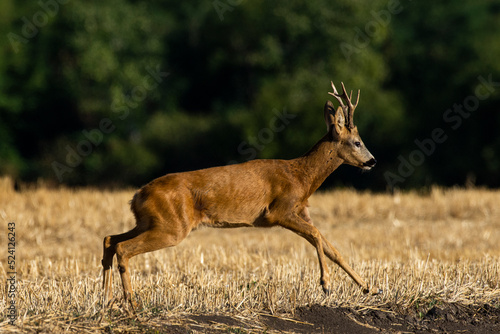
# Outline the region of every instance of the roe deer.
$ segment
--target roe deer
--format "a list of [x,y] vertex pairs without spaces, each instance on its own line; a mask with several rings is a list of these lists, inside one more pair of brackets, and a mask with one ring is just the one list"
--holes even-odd
[[328,93],[337,99],[340,104],[336,111],[331,101],[327,101],[324,107],[324,116],[328,131],[304,156],[290,160],[254,160],[239,164],[165,175],[154,180],[137,191],[131,202],[131,208],[136,220],[136,226],[126,233],[104,237],[103,245],[103,282],[105,307],[112,295],[112,261],[116,253],[125,299],[134,307],[129,269],[129,259],[137,255],[177,245],[193,230],[201,225],[216,227],[241,227],[245,226],[264,227],[281,226],[303,237],[316,248],[320,267],[320,283],[325,293],[329,293],[330,278],[324,255],[338,265],[367,293],[377,294],[382,291],[368,285],[346,262],[335,247],[331,245],[313,224],[308,211],[308,199],[332,172],[344,163],[368,170],[376,164],[376,160],[364,145],[353,122],[353,113],[359,100],[359,89],[355,105],[351,103],[352,93],[348,96],[342,82],[342,94],[338,93],[332,81],[333,93]]

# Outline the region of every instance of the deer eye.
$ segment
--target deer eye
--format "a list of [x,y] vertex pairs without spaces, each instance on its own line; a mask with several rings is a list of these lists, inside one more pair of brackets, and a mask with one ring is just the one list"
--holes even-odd
[[361,143],[358,141],[354,143],[355,146],[359,148],[360,146],[361,148]]

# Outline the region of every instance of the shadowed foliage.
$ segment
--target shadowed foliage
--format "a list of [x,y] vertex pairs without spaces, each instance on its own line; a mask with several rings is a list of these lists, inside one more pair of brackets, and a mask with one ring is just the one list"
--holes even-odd
[[[496,133],[499,121],[500,44],[498,40],[500,1],[446,1],[431,5],[413,1],[283,1],[172,1],[149,1],[113,0],[109,1],[51,0],[20,2],[5,0],[0,6],[0,100],[0,172],[24,181],[33,181],[40,178],[71,185],[139,185],[168,172],[189,170],[259,158],[294,158],[306,152],[325,131],[318,115],[327,99],[330,79],[361,90],[359,112],[354,120],[380,164],[368,177],[347,166],[326,183],[378,189],[431,185],[475,184],[499,186],[500,140]],[[431,138],[434,129],[443,129],[440,143]],[[415,141],[427,143],[422,149]]]

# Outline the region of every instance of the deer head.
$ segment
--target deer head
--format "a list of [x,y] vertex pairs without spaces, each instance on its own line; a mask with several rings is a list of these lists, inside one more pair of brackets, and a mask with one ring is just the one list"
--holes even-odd
[[328,93],[335,97],[340,105],[336,111],[332,102],[327,100],[324,109],[325,121],[327,125],[328,131],[333,141],[337,143],[339,147],[339,155],[347,164],[367,170],[371,169],[376,164],[376,160],[363,143],[359,135],[357,128],[353,122],[353,113],[359,101],[359,89],[357,96],[355,105],[351,103],[352,95],[352,90],[349,96],[342,82],[342,94],[339,94],[332,81],[333,92]]

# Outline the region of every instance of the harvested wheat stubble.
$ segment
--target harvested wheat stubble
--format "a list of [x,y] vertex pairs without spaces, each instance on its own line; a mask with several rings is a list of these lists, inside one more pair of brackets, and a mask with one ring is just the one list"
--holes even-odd
[[[128,204],[135,190],[103,191],[96,189],[30,189],[14,193],[10,179],[0,181],[0,219],[6,232],[8,222],[16,222],[17,318],[16,326],[9,325],[5,315],[9,300],[5,289],[0,290],[0,332],[98,332],[102,331],[213,332],[314,332],[333,328],[332,317],[336,316],[346,324],[373,331],[377,328],[390,330],[379,317],[389,313],[403,330],[424,332],[442,320],[457,324],[467,317],[459,312],[471,311],[470,318],[495,327],[500,301],[500,192],[482,189],[449,189],[433,188],[427,193],[410,192],[392,195],[342,190],[315,194],[310,200],[312,218],[321,231],[343,254],[360,275],[385,290],[381,296],[365,296],[341,270],[332,263],[332,295],[325,297],[317,282],[318,268],[315,250],[301,238],[283,229],[201,229],[194,232],[178,246],[136,257],[131,260],[132,282],[140,308],[139,315],[130,315],[122,305],[119,277],[115,268],[114,283],[115,304],[112,309],[103,313],[101,305],[101,270],[102,240],[105,235],[130,229],[134,223]],[[0,280],[7,280],[6,254],[0,260]],[[0,242],[0,249],[7,250],[7,241],[4,236]],[[313,314],[325,314],[324,321]]]

